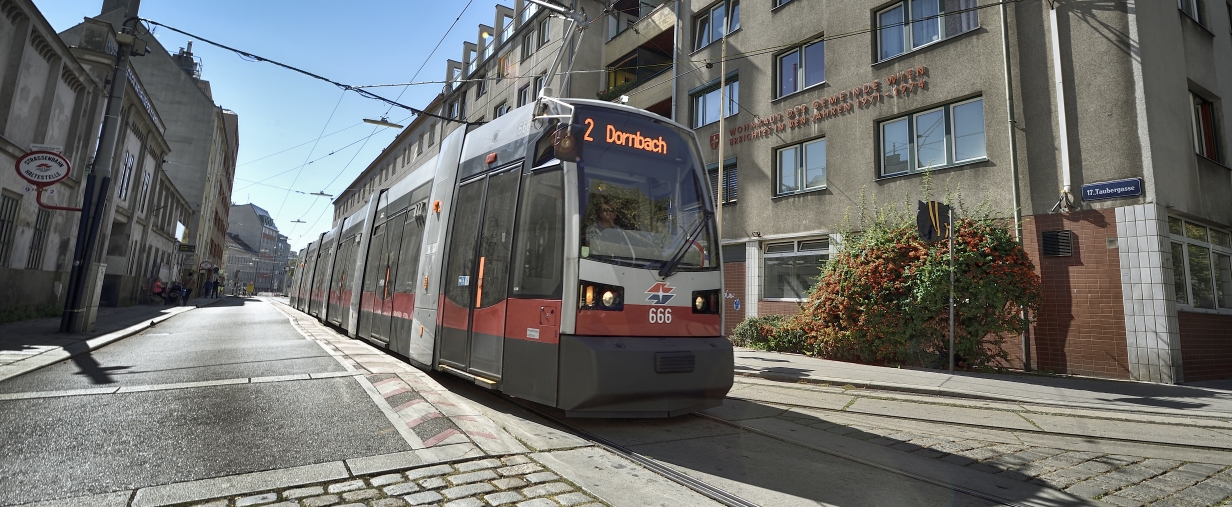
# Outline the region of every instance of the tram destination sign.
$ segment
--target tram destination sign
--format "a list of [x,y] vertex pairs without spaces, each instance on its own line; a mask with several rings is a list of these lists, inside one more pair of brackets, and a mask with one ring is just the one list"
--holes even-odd
[[15,165],[16,172],[24,179],[37,187],[45,187],[56,183],[66,178],[71,170],[68,160],[58,153],[50,151],[32,151],[18,158]]
[[1084,201],[1090,201],[1123,198],[1143,195],[1142,194],[1143,185],[1141,177],[1122,180],[1085,184],[1081,188],[1081,196]]

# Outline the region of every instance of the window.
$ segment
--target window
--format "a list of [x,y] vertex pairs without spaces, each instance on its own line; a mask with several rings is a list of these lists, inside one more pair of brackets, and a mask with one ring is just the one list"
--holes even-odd
[[484,61],[493,55],[496,46],[495,41],[491,34],[487,33],[486,30],[481,35],[481,44],[484,48],[483,57]]
[[476,86],[476,98],[481,97],[486,94],[488,85],[487,79],[487,75],[485,74],[478,77],[478,79]]
[[0,267],[8,267],[10,254],[13,246],[16,227],[17,216],[19,209],[20,198],[6,194],[0,196]]
[[766,244],[764,248],[764,259],[763,298],[774,300],[804,300],[808,291],[813,285],[828,257],[829,243],[827,238],[800,241]]
[[149,192],[151,181],[151,177],[150,173],[143,173],[143,177],[141,189],[139,197],[140,205],[140,211],[144,213],[147,208],[147,204],[149,196]]
[[1197,154],[1212,160],[1219,161],[1217,134],[1214,115],[1216,110],[1211,102],[1191,93],[1193,107],[1192,122],[1195,150]]
[[1178,0],[1178,8],[1198,23],[1205,24],[1205,0]]
[[435,139],[435,133],[436,123],[434,122],[428,126],[428,146],[430,147],[434,145]]
[[514,23],[514,18],[509,16],[505,16],[501,18],[503,22],[502,25],[503,27],[501,35],[501,41],[503,42],[508,41],[513,33],[515,28]]
[[545,85],[546,79],[546,70],[545,74],[537,77],[533,80],[532,90],[531,91],[533,100],[538,98]]
[[448,104],[447,109],[447,116],[450,118],[458,118],[458,109],[459,109],[457,101],[453,101]]
[[527,33],[522,37],[521,48],[521,58],[524,60],[528,58],[533,54],[535,47],[534,42],[535,40],[533,31]]
[[550,41],[549,23],[550,19],[545,17],[539,24],[538,30],[539,37],[538,41],[540,48],[546,44]]
[[906,0],[877,13],[877,24],[878,60],[885,60],[937,41],[971,31],[978,28],[977,0]]
[[718,121],[721,107],[725,117],[731,117],[739,112],[739,82],[736,76],[729,76],[727,80],[726,91],[727,108],[722,108],[722,100],[719,86],[717,82],[705,90],[692,94],[693,120],[693,127],[698,128]]
[[130,153],[126,151],[121,166],[121,175],[118,181],[117,198],[121,200],[126,200],[129,193],[129,185],[131,181],[132,172],[135,162],[135,157]]
[[776,195],[783,195],[824,188],[826,184],[826,139],[822,138],[779,149],[776,155]]
[[494,108],[494,119],[502,116],[510,111],[510,107],[504,102],[502,102]]
[[923,171],[969,161],[986,158],[983,104],[980,98],[945,106],[885,122],[880,125],[881,175],[886,176]]
[[[738,0],[724,0],[706,10],[694,19],[693,25],[695,30],[694,50],[700,49],[722,38],[726,32],[739,28],[739,15],[740,9]],[[731,15],[727,16],[730,11]]]
[[472,74],[475,70],[478,62],[477,53],[472,50],[467,50],[465,58],[468,62],[466,75]]
[[[733,158],[726,160],[723,169],[723,178],[724,184],[722,190],[722,204],[733,204],[737,201],[738,191],[738,177],[736,159]],[[715,192],[714,199],[719,200],[718,172],[718,168],[717,164],[712,164],[707,169],[712,192]]]
[[500,57],[498,61],[497,72],[497,78],[504,78],[508,76],[509,68],[509,58],[507,54]]
[[539,7],[538,5],[533,3],[527,2],[524,6],[521,17],[522,21],[522,25],[528,23],[529,21],[537,11]]
[[1171,246],[1176,304],[1205,309],[1232,309],[1232,236],[1228,232],[1211,228],[1175,217],[1168,217],[1168,224]]
[[417,155],[422,155],[424,146],[425,133],[421,133],[419,136],[416,149]]
[[793,0],[774,0],[773,3],[773,8],[777,8],[781,6],[791,2]]
[[462,93],[458,103],[458,117],[464,119],[465,119],[466,115],[466,94]]
[[530,85],[525,85],[518,89],[517,96],[517,106],[520,107],[526,104],[530,101]]
[[778,58],[777,75],[779,86],[779,98],[821,83],[825,80],[825,70],[824,41],[816,41],[794,49]]

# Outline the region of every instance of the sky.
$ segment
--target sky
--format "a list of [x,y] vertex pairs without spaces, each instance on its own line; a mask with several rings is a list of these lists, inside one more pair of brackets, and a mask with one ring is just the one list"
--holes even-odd
[[[386,116],[395,123],[409,125],[411,113],[267,63],[246,61],[232,52],[196,40],[192,52],[202,60],[202,79],[210,81],[215,104],[238,113],[240,144],[232,202],[239,204],[253,203],[269,211],[296,251],[329,227],[332,217],[331,199],[306,194],[319,191],[337,196],[397,136],[397,130],[363,123],[362,119]],[[208,1],[142,0],[140,16],[201,37],[351,85],[406,83],[423,67],[415,81],[442,81],[447,59],[461,60],[463,41],[475,41],[479,24],[493,24],[495,0],[439,0],[359,0],[345,3],[316,0],[212,0]],[[103,0],[33,0],[56,31],[63,31],[100,12]],[[371,91],[413,107],[424,107],[443,89],[440,83],[404,87],[377,88]],[[153,29],[158,40],[171,53],[185,46],[189,38],[161,27]],[[461,14],[460,20],[446,36],[446,32]]]

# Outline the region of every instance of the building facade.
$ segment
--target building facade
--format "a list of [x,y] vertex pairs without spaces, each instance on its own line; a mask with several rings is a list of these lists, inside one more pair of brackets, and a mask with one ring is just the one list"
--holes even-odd
[[76,212],[41,208],[29,184],[11,169],[18,157],[39,149],[57,149],[68,159],[72,170],[67,178],[53,186],[54,194],[44,193],[42,201],[51,206],[75,207],[80,205],[84,180],[97,143],[95,135],[102,116],[102,105],[105,101],[104,77],[92,72],[61,39],[30,0],[2,0],[0,4],[0,165],[5,168],[0,174],[0,313],[19,313],[35,308],[55,308],[63,304],[79,217]]
[[[1026,339],[1012,336],[1006,346],[1016,366],[1022,364],[1024,349],[1034,367],[1056,372],[1171,383],[1232,377],[1232,191],[1231,144],[1223,123],[1232,113],[1232,42],[1232,13],[1221,0],[1129,1],[1100,7],[1091,2],[1030,0],[1002,5],[963,0],[844,1],[782,0],[755,6],[727,0],[689,3],[678,29],[683,54],[676,68],[676,120],[695,128],[710,166],[716,174],[723,145],[723,222],[728,328],[746,316],[794,313],[815,273],[839,245],[846,218],[891,202],[914,209],[915,201],[951,197],[965,214],[984,204],[1013,227],[1016,206],[1022,214],[1022,242],[1042,278],[1046,297]],[[727,43],[726,79],[720,81],[723,40]]]
[[228,234],[242,240],[243,244],[256,253],[255,263],[247,267],[227,264],[231,280],[239,279],[234,274],[238,271],[241,277],[247,272],[252,273],[251,278],[245,278],[245,283],[252,280],[258,292],[275,292],[280,291],[289,250],[285,237],[281,235],[271,215],[265,210],[253,204],[232,205],[229,213]]

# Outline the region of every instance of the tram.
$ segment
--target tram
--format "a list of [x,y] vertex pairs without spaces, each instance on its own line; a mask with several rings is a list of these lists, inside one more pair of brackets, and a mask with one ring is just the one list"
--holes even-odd
[[733,383],[733,346],[722,334],[721,261],[710,190],[695,135],[684,127],[652,113],[605,101],[543,98],[485,124],[457,129],[443,140],[438,154],[399,182],[375,194],[367,204],[302,249],[292,283],[291,304],[299,310],[406,359],[421,369],[447,372],[514,397],[562,409],[570,417],[670,417],[720,405]]

